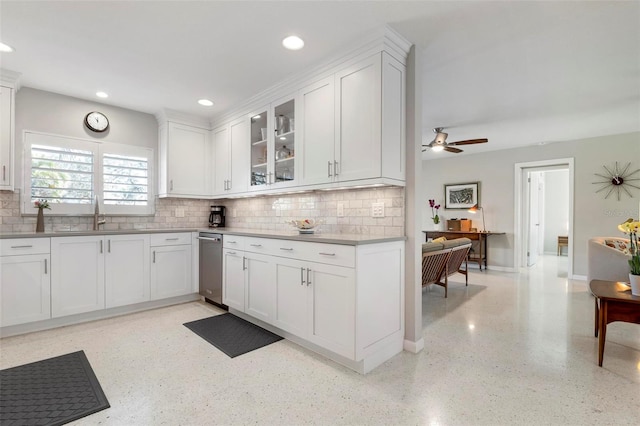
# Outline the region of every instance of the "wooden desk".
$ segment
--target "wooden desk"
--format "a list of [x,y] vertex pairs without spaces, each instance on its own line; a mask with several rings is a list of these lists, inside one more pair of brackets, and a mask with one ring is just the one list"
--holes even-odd
[[477,253],[469,251],[468,261],[474,261],[478,263],[481,271],[483,262],[486,269],[487,265],[487,240],[489,235],[504,235],[504,232],[488,232],[452,231],[421,231],[426,234],[426,241],[430,238],[438,238],[443,236],[448,239],[463,238],[467,238],[473,241],[478,241],[479,248]]
[[589,285],[591,293],[595,296],[595,336],[599,337],[598,348],[598,365],[602,366],[606,335],[606,327],[608,323],[620,321],[640,324],[640,296],[635,296],[631,294],[631,290],[629,285],[625,283],[599,280],[592,280]]

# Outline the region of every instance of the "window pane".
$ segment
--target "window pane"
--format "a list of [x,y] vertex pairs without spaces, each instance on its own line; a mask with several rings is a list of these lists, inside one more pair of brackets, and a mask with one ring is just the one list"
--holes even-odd
[[148,201],[148,158],[108,154],[104,154],[103,159],[103,195],[105,204],[146,206]]
[[31,148],[31,196],[32,202],[38,199],[47,199],[51,203],[90,204],[92,200],[93,188],[93,153],[89,151],[60,147],[39,145],[33,144]]

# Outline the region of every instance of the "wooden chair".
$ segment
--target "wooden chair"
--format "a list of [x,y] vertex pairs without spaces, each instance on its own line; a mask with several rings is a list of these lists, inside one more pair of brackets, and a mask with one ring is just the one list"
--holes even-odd
[[[423,245],[422,264],[422,287],[432,284],[443,286],[445,290],[445,299],[448,295],[448,277],[456,272],[465,275],[465,285],[468,286],[468,276],[467,272],[468,266],[467,259],[468,253],[471,247],[471,240],[464,238],[450,240],[440,243],[427,243]],[[465,269],[460,269],[463,261],[465,264]]]

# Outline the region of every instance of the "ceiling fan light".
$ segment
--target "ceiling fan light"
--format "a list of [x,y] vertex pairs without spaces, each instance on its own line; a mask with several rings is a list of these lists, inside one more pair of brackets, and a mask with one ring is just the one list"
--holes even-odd
[[431,147],[431,149],[435,152],[439,152],[444,150],[444,146],[439,144],[437,144]]

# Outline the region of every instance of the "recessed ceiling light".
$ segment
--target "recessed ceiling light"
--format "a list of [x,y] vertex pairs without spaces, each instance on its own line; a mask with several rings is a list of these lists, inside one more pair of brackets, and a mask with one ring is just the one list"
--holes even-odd
[[285,141],[284,140],[288,139],[287,138],[283,136],[278,139]]
[[14,48],[6,44],[0,42],[0,52],[5,53],[7,53],[14,52]]
[[257,115],[256,115],[251,118],[256,119],[262,118],[261,117],[261,115],[259,114]]
[[202,99],[198,100],[198,102],[200,105],[210,107],[208,106],[213,106],[214,104],[213,102],[207,99]]
[[282,43],[284,47],[290,50],[298,50],[304,47],[304,41],[300,38],[296,36],[290,36],[283,39]]
[[100,98],[108,98],[109,95],[105,92],[101,91],[97,91],[99,92],[96,92],[96,96]]

